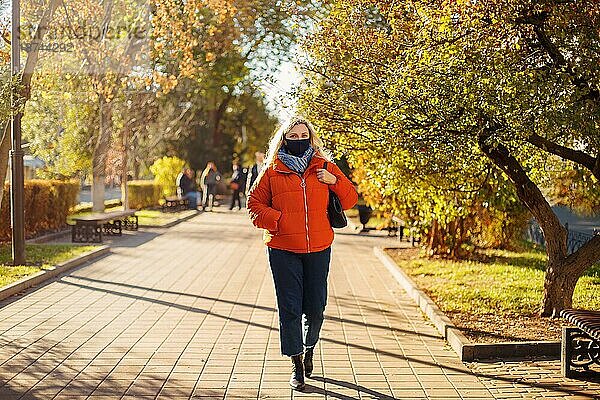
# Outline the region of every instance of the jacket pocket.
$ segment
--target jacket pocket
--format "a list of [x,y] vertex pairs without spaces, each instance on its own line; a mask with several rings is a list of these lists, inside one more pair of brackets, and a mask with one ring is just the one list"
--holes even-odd
[[274,231],[268,230],[268,234],[272,236],[277,236],[281,231],[281,222],[283,218],[283,212],[279,210],[276,211],[280,211],[280,215],[278,219],[276,221],[277,226],[277,230]]

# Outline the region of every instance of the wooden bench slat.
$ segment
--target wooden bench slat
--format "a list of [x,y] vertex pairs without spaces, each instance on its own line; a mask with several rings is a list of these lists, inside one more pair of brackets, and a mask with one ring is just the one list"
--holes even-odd
[[106,213],[99,213],[77,217],[72,218],[74,221],[78,221],[95,222],[93,221],[102,222],[107,222],[114,219],[132,216],[135,214],[136,210],[128,210],[124,211],[118,211]]
[[559,314],[560,316],[583,331],[591,337],[597,340],[600,340],[600,311],[586,310],[582,310],[564,309]]

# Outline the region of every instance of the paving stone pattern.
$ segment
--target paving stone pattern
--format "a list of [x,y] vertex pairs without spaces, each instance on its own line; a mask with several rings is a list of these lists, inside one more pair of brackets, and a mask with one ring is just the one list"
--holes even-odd
[[507,399],[600,399],[600,371],[597,377],[592,380],[576,380],[563,378],[560,373],[560,362],[553,360],[536,359],[536,360],[478,362],[470,364],[473,372],[481,376],[481,380],[484,384],[496,398]]
[[[252,228],[245,213],[219,211],[203,214],[167,230],[145,230],[113,240],[113,254],[22,295],[0,303],[0,399],[288,399],[293,398],[338,399],[490,399],[550,397],[558,392],[545,389],[542,379],[556,380],[556,362],[526,365],[522,371],[503,363],[464,365],[374,256],[372,246],[396,243],[387,238],[355,235],[348,231],[337,235],[331,268],[327,316],[316,352],[314,378],[309,380],[305,394],[291,391],[288,385],[290,360],[280,355],[275,295],[260,232]],[[562,397],[574,395],[591,397],[599,387],[560,379]],[[551,376],[534,372],[551,368]]]

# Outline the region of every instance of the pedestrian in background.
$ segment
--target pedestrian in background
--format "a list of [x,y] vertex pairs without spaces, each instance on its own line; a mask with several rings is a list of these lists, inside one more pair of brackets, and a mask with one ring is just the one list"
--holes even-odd
[[182,173],[178,177],[178,190],[180,197],[188,200],[188,209],[197,209],[198,201],[198,195],[197,186],[194,177],[194,171],[189,167],[184,169]]
[[234,160],[232,167],[233,171],[231,180],[230,181],[230,188],[232,191],[232,197],[231,204],[228,210],[233,210],[237,202],[238,209],[242,209],[241,200],[241,193],[244,193],[245,179],[243,169],[237,160]]
[[252,186],[256,180],[259,174],[264,167],[265,155],[263,152],[257,151],[255,154],[255,164],[249,169],[247,177],[246,188],[246,197],[248,197],[249,192]]
[[217,168],[215,162],[209,161],[207,165],[202,174],[201,180],[203,188],[203,211],[212,211],[217,190],[217,185],[221,179],[221,175]]

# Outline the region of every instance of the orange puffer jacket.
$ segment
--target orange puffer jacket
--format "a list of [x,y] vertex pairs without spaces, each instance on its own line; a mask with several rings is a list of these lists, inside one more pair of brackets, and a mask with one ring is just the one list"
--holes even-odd
[[279,159],[265,171],[259,182],[251,190],[248,201],[248,207],[253,224],[257,227],[265,229],[265,241],[268,247],[300,253],[318,252],[332,245],[334,235],[327,216],[327,208],[330,188],[336,193],[344,209],[352,208],[356,204],[358,196],[353,184],[334,163],[328,161],[327,170],[338,178],[336,184],[330,185],[319,182],[316,173],[327,160],[315,154],[302,176],[291,170]]

